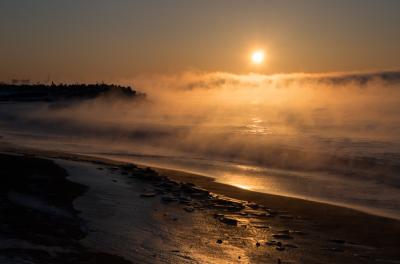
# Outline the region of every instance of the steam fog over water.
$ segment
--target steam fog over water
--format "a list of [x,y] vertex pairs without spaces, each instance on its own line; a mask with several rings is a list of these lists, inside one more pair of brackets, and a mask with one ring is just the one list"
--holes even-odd
[[95,99],[63,104],[39,102],[23,103],[4,103],[0,105],[1,134],[4,140],[38,147],[94,154],[151,165],[188,171],[214,177],[221,182],[252,190],[303,198],[348,206],[376,214],[400,218],[400,107],[400,72],[388,72],[339,74],[239,75],[224,73],[206,73],[190,72],[179,75],[147,76],[121,81],[148,95],[146,99],[130,101],[116,97],[99,97]]

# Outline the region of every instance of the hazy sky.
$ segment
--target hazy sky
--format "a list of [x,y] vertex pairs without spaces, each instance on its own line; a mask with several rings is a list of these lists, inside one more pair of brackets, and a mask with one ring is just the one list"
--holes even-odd
[[[111,80],[121,78],[129,78],[138,74],[173,72],[189,70],[218,71],[241,73],[256,71],[267,73],[345,71],[396,68],[400,67],[400,1],[368,0],[319,1],[313,0],[274,1],[214,0],[144,0],[140,1],[126,0],[0,0],[0,80],[15,78],[27,78],[43,80],[49,75],[53,78],[63,80]],[[249,52],[255,48],[263,48],[267,54],[267,59],[263,67],[259,68],[249,65]]]

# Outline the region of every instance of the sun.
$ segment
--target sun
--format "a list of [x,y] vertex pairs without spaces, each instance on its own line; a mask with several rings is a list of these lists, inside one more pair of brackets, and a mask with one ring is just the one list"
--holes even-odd
[[251,59],[252,63],[256,64],[260,64],[263,63],[264,59],[264,51],[262,50],[255,50],[257,51],[253,51],[251,55]]

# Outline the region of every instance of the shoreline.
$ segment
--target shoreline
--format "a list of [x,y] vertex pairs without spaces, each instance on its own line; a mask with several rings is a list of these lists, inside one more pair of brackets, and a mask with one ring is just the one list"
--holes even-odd
[[[98,162],[113,165],[133,164],[146,169],[148,167],[160,172],[165,173],[173,179],[184,182],[190,182],[195,184],[206,185],[210,185],[210,188],[216,188],[231,195],[235,196],[235,193],[252,193],[259,197],[260,196],[264,195],[276,201],[285,200],[282,204],[281,202],[275,203],[279,206],[286,204],[291,200],[302,202],[312,205],[318,205],[320,208],[325,206],[347,211],[355,211],[355,213],[368,215],[374,218],[381,218],[400,223],[400,219],[380,214],[375,214],[371,212],[342,204],[338,204],[304,198],[274,194],[241,188],[236,186],[216,181],[216,178],[194,172],[187,171],[176,169],[165,168],[161,166],[156,166],[144,164],[137,162],[125,161],[127,160],[116,158],[111,158],[106,155],[100,154],[89,154],[73,153],[51,150],[16,148],[11,145],[4,150],[4,146],[0,146],[0,153],[15,153],[36,155],[41,156],[41,153],[46,158],[60,157],[61,159],[66,158],[78,161]],[[206,190],[208,186],[203,186]],[[228,189],[233,189],[229,191]]]
[[371,208],[348,204],[342,203],[338,203],[326,201],[319,199],[313,199],[305,197],[271,193],[265,192],[244,188],[220,181],[216,178],[208,175],[193,171],[165,166],[161,165],[154,165],[150,163],[143,163],[139,161],[137,162],[128,158],[116,156],[112,154],[89,154],[81,153],[84,155],[108,159],[110,160],[131,163],[144,167],[149,167],[159,171],[172,172],[172,174],[183,174],[180,178],[184,178],[188,175],[194,182],[198,177],[207,178],[198,182],[205,184],[206,182],[208,184],[213,182],[219,184],[225,185],[241,190],[245,190],[254,193],[264,194],[269,196],[276,197],[280,197],[290,199],[294,199],[314,203],[337,207],[352,210],[373,216],[385,218],[397,221],[400,221],[400,216],[375,210]]
[[[279,221],[284,223],[301,221],[301,224],[293,223],[294,228],[303,227],[305,221],[308,223],[306,229],[310,232],[323,233],[328,238],[348,244],[362,245],[376,248],[384,257],[400,259],[400,254],[397,247],[400,242],[400,221],[393,219],[373,215],[348,208],[294,198],[255,192],[238,188],[233,186],[215,182],[213,178],[172,170],[158,168],[154,168],[160,175],[164,176],[173,181],[177,182],[194,184],[209,191],[218,195],[222,195],[243,201],[251,202],[290,215],[294,220],[281,218]],[[2,152],[8,152],[18,154],[30,155],[45,158],[67,160],[112,166],[122,166],[129,163],[91,156],[51,151],[31,150],[14,148],[12,149],[3,149]]]
[[330,230],[333,237],[347,237],[346,241],[352,241],[356,243],[364,243],[367,241],[374,246],[381,246],[387,242],[389,238],[400,243],[400,220],[370,214],[350,208],[296,198],[256,192],[217,182],[212,178],[167,169],[155,168],[155,170],[166,175],[171,179],[180,182],[189,182],[216,193],[240,200],[253,202],[262,205],[278,210],[287,211],[300,218],[315,221],[317,229],[325,231]]

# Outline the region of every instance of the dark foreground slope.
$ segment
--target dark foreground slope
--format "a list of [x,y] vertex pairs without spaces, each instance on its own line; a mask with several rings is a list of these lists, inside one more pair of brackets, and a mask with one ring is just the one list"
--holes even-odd
[[24,156],[19,156],[0,154],[0,246],[0,263],[125,263],[129,263],[121,258],[100,252],[93,252],[89,249],[82,247],[78,241],[86,236],[84,224],[78,216],[78,212],[74,209],[72,203],[74,199],[86,191],[86,186],[68,181],[66,171],[49,160]]

